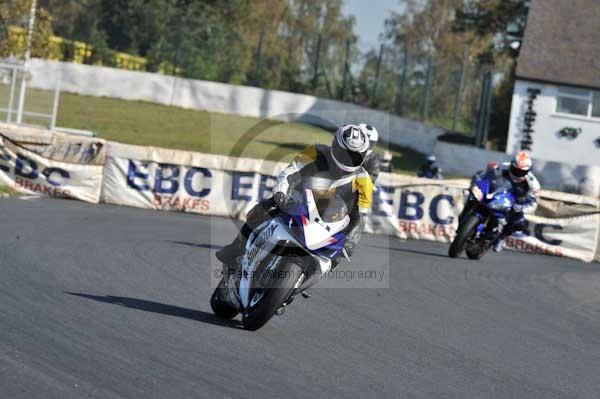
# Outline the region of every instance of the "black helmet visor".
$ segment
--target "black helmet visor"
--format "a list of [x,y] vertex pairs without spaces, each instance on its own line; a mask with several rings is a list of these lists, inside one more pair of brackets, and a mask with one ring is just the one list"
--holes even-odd
[[364,153],[355,152],[347,150],[338,145],[333,145],[332,150],[333,155],[338,162],[346,166],[351,167],[357,167],[363,164],[364,158]]

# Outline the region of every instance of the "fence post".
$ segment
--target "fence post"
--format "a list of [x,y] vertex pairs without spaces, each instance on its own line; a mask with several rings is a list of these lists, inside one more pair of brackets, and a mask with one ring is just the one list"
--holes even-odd
[[318,36],[316,55],[314,65],[312,84],[312,93],[315,94],[317,89],[318,84],[319,70],[320,60],[320,56],[322,40],[322,36],[320,33]]
[[477,122],[476,135],[476,141],[475,143],[477,147],[483,147],[487,138],[487,133],[489,126],[489,117],[491,105],[491,99],[492,95],[491,90],[492,76],[490,71],[488,71],[484,74],[480,99],[480,104]]
[[11,68],[12,74],[11,79],[11,83],[9,95],[8,111],[7,116],[7,123],[10,123],[12,119],[14,96],[16,85],[17,73],[17,67],[13,66],[12,70]]
[[455,106],[453,119],[452,124],[452,131],[456,131],[456,125],[461,113],[462,105],[462,99],[465,81],[466,75],[466,70],[467,68],[465,60],[461,64],[461,72],[459,86],[457,94],[455,101]]
[[356,103],[357,100],[356,99],[357,96],[356,91],[356,87],[354,83],[354,78],[353,80],[352,74],[349,74],[349,80],[351,96],[351,101],[352,103]]
[[491,118],[492,104],[493,93],[492,78],[492,71],[490,70],[486,76],[487,80],[486,81],[487,90],[486,103],[486,109],[483,128],[482,145],[480,146],[484,147],[487,141],[489,131],[489,127]]
[[407,76],[408,64],[408,50],[406,46],[404,46],[403,53],[403,66],[399,84],[398,92],[396,100],[396,113],[401,116],[404,114],[404,102],[405,88]]
[[176,76],[177,69],[177,65],[179,61],[181,45],[181,40],[183,20],[181,13],[180,11],[178,14],[178,21],[176,35],[176,48],[173,61],[172,75]]
[[377,62],[375,79],[372,92],[372,106],[376,108],[378,101],[378,93],[379,83],[381,75],[381,69],[382,59],[384,50],[384,46],[385,45],[381,44],[378,58]]
[[265,34],[265,29],[263,25],[260,33],[255,58],[254,84],[254,86],[259,86],[261,79],[261,59],[263,43]]
[[60,93],[61,84],[62,78],[62,71],[61,71],[57,79],[55,88],[54,97],[53,107],[51,119],[50,130],[54,130],[56,126],[58,110],[59,109]]
[[425,121],[428,117],[429,107],[430,96],[432,75],[432,67],[433,61],[431,55],[428,59],[427,64],[426,78],[424,96],[422,105],[421,116],[421,120]]
[[329,98],[334,98],[333,93],[327,71],[324,65],[322,63],[321,66],[321,70],[325,81],[326,87],[328,94]]
[[347,39],[346,44],[345,57],[344,64],[344,68],[342,84],[339,97],[342,102],[344,99],[346,89],[346,85],[348,77],[349,71],[349,60],[350,46],[351,44],[350,39]]
[[96,3],[91,3],[83,6],[87,9],[88,19],[88,26],[87,39],[84,47],[83,64],[88,64],[90,60],[90,56],[88,56],[88,52],[91,52],[90,44],[93,31],[94,31],[95,19]]
[[482,85],[480,93],[479,105],[478,109],[476,126],[475,139],[475,146],[480,147],[482,133],[484,106],[486,96],[485,91],[486,91],[485,78],[485,73],[482,81]]
[[22,75],[22,79],[20,84],[20,88],[19,101],[17,115],[17,123],[20,124],[22,123],[23,111],[24,110],[26,86],[26,77],[27,65],[30,58],[31,52],[31,46],[32,36],[35,24],[35,20],[37,5],[37,0],[32,0],[29,17],[27,33],[26,40],[26,48],[24,58]]

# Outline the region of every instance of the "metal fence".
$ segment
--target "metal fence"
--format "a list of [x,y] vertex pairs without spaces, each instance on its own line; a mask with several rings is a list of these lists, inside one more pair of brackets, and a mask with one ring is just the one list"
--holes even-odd
[[[497,74],[484,64],[444,58],[443,54],[413,54],[406,43],[386,42],[370,50],[368,46],[359,46],[347,35],[327,36],[323,27],[300,34],[272,29],[266,24],[241,36],[223,34],[227,29],[208,34],[204,30],[196,31],[195,17],[182,13],[167,23],[174,25],[148,42],[154,46],[131,46],[131,51],[139,54],[120,53],[108,48],[107,38],[95,30],[97,2],[78,3],[88,16],[87,38],[82,38],[81,34],[63,38],[51,37],[44,56],[49,59],[171,74],[187,78],[219,81],[320,96],[387,111],[397,115],[426,122],[470,137],[473,142],[481,146],[486,143],[493,107],[494,78]],[[21,66],[2,64],[0,68],[0,102],[7,107],[0,109],[8,121],[42,121],[54,129],[56,123],[60,85],[58,81],[53,94],[26,89],[27,73]],[[27,27],[24,19],[15,22],[8,35],[16,42],[25,43],[22,47],[25,64],[29,58],[37,0],[33,0]],[[51,14],[60,2],[44,1]],[[70,30],[63,30],[63,36],[73,35]],[[233,47],[236,52],[219,51]]]
[[[257,44],[254,63],[248,81],[240,82],[248,85],[316,95],[321,97],[345,101],[386,111],[408,118],[423,121],[471,137],[474,143],[482,147],[487,140],[492,108],[493,87],[492,80],[494,73],[489,66],[457,62],[451,63],[431,57],[404,54],[401,58],[381,45],[374,67],[369,68],[369,63],[373,63],[372,54],[359,53],[353,54],[348,53],[345,60],[335,63],[320,54],[322,40],[318,40],[313,53],[305,55],[305,67],[299,70],[302,82],[293,88],[267,85],[263,76],[282,73],[272,66],[268,72],[261,57],[262,41]],[[158,72],[193,78],[204,78],[188,74],[184,65],[176,65]],[[78,62],[65,54],[63,61]]]
[[30,77],[25,67],[21,64],[0,63],[0,118],[8,123],[27,124],[44,126],[53,129],[56,127],[60,97],[60,79],[56,79],[54,91],[50,91],[28,88],[28,81]]
[[[235,64],[229,74],[218,77],[212,76],[215,68],[199,68],[196,59],[185,54],[181,43],[187,40],[185,29],[178,25],[180,33],[162,46],[160,54],[153,56],[163,61],[157,64],[156,59],[152,62],[140,55],[118,53],[137,60],[134,68],[124,62],[115,62],[116,58],[106,56],[107,49],[96,49],[91,44],[61,39],[62,46],[54,45],[53,59],[70,62],[91,64],[169,74],[195,79],[212,80],[315,95],[388,111],[397,115],[426,122],[473,137],[480,137],[476,141],[484,143],[492,106],[491,100],[493,88],[489,76],[494,76],[488,66],[456,60],[450,61],[435,55],[413,54],[388,43],[381,44],[377,49],[369,50],[366,46],[358,47],[349,40],[335,39],[323,34],[317,34],[305,37],[302,49],[290,49],[288,55],[274,51],[279,33],[269,32],[263,28],[255,39],[248,39],[247,46],[252,49],[252,60]],[[230,69],[233,67],[220,65],[224,60],[202,60],[216,63],[216,69]],[[204,45],[197,42],[196,47]]]

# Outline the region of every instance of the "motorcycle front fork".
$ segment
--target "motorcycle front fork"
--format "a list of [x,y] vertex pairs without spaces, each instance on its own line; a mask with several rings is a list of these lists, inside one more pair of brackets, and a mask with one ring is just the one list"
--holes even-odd
[[[481,238],[485,241],[491,243],[495,242],[501,235],[507,223],[506,218],[499,218],[494,220],[490,217],[483,222],[484,227],[483,230],[478,232],[474,239]],[[495,223],[491,226],[490,223]]]

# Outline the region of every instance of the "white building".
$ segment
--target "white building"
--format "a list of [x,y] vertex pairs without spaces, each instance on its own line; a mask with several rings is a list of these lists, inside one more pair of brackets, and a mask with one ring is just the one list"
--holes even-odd
[[531,5],[525,36],[517,68],[517,80],[514,91],[509,132],[506,152],[511,155],[522,149],[530,150],[534,158],[578,165],[600,165],[600,2],[596,0],[534,0]]

